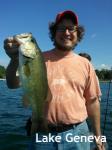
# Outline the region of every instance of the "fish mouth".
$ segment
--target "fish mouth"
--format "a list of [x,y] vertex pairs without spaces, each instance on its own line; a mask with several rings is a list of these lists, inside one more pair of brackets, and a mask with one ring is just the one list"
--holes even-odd
[[29,40],[30,38],[31,40],[32,34],[33,33],[21,33],[23,34],[18,34],[14,36],[14,39],[20,44],[21,44]]
[[33,58],[29,56],[24,55],[22,56],[26,59],[30,59],[33,60]]
[[23,38],[32,37],[32,33],[28,32],[30,33],[24,33],[16,35],[15,34],[15,38]]
[[22,55],[22,59],[24,59],[24,62],[29,62],[33,61],[35,57],[31,56]]

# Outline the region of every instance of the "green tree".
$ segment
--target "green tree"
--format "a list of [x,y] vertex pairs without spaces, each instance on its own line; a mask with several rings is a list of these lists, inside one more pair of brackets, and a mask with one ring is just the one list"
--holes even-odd
[[4,69],[6,68],[0,65],[0,78],[5,78],[5,72],[6,70]]
[[112,69],[108,70],[109,69],[104,69],[100,70],[95,70],[97,75],[100,80],[112,80]]

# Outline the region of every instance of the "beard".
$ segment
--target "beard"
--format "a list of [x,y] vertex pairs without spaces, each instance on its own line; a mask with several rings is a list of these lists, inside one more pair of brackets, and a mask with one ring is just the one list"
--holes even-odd
[[60,44],[56,41],[54,41],[54,46],[55,44],[56,48],[61,49],[63,51],[70,51],[74,49],[77,44],[71,45],[72,46],[62,45]]

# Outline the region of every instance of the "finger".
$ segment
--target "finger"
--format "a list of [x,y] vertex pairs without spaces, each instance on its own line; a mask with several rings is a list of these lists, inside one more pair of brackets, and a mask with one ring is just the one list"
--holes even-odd
[[105,147],[103,146],[98,146],[97,149],[100,150],[105,150]]
[[[15,39],[14,37],[9,37],[4,40],[4,45],[7,45],[8,43],[12,43],[13,45],[17,45],[18,47],[19,44]],[[9,46],[13,46],[10,44],[9,44]]]
[[13,42],[14,38],[13,37],[9,37],[4,40],[4,44],[8,43]]
[[9,37],[5,39],[4,42],[4,49],[6,49],[6,50],[12,46],[13,37]]
[[7,41],[4,45],[4,49],[6,50],[12,48],[12,43],[7,43]]
[[13,36],[11,36],[6,39],[10,42],[14,40]]
[[99,145],[98,144],[96,149],[98,150],[102,150],[101,146]]
[[5,41],[4,44],[4,49],[7,49],[5,50],[10,49],[17,49],[19,47],[19,43],[15,42],[13,42]]

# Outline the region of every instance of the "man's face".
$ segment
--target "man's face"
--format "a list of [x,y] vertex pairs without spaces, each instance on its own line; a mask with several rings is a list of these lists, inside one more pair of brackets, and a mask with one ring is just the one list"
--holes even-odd
[[76,27],[73,22],[69,19],[64,19],[58,24],[55,37],[55,46],[59,49],[65,51],[72,50],[77,43],[77,31]]

